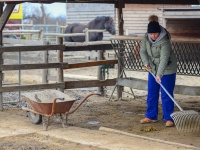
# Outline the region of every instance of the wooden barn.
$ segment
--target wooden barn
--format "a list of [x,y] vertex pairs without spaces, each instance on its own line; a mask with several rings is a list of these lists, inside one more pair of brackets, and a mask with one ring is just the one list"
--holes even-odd
[[[161,25],[168,29],[172,36],[191,37],[200,37],[200,28],[199,24],[200,20],[200,6],[186,5],[182,5],[156,4],[145,4],[147,5],[139,4],[125,4],[125,8],[123,8],[124,32],[125,35],[132,35],[143,36],[146,31],[148,20],[149,15],[154,14],[159,17],[159,21]],[[75,22],[87,23],[93,19],[98,16],[110,16],[114,18],[116,24],[116,28],[118,28],[118,21],[117,10],[113,4],[102,4],[80,3],[66,3],[67,17],[66,24],[69,24]],[[107,33],[106,36],[110,36]]]
[[199,37],[200,31],[200,25],[199,27],[200,19],[200,7],[198,6],[186,5],[155,5],[147,4],[149,5],[133,4],[126,4],[125,7],[123,11],[124,15],[124,26],[125,34],[128,35],[144,35],[144,32],[145,34],[147,28],[148,20],[149,15],[154,14],[158,16],[160,24],[166,28],[171,34],[172,36],[179,37],[195,37],[193,38]]

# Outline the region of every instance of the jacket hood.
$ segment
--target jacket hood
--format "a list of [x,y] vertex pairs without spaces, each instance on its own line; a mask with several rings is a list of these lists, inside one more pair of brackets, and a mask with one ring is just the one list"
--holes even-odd
[[160,25],[161,31],[158,38],[154,41],[151,39],[150,34],[147,34],[148,38],[152,45],[156,44],[158,42],[161,40],[163,40],[161,39],[167,35],[167,36],[170,41],[171,37],[169,33],[166,29],[161,26]]

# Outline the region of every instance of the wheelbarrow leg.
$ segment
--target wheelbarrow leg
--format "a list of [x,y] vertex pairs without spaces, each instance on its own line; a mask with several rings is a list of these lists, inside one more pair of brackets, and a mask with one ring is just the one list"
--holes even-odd
[[68,115],[66,114],[60,114],[60,119],[62,123],[62,125],[65,129],[67,127],[67,123]]
[[49,124],[50,117],[44,116],[42,116],[42,118],[43,130],[47,131]]

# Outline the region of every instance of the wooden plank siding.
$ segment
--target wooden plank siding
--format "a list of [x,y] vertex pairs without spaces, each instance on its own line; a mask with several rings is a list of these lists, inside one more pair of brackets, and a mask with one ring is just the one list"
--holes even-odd
[[166,19],[166,27],[171,34],[172,36],[179,37],[194,37],[199,38],[200,36],[200,25],[199,27],[200,21],[200,7],[189,7],[184,9],[182,8],[162,8],[163,10],[163,18]]
[[169,32],[170,32],[172,36],[185,37],[200,37],[200,19],[189,19],[189,22],[188,19],[169,19],[167,22],[167,28]]
[[130,4],[126,4],[124,10],[123,9],[124,25],[124,31],[128,30],[128,34],[126,33],[128,35],[132,35],[141,36],[145,34],[147,30],[148,18],[150,15],[154,14],[158,16],[159,18],[159,22],[162,26],[163,22],[162,15],[162,11],[157,9],[160,5],[152,5]]
[[153,14],[157,15],[159,18],[159,23],[164,27],[170,32],[172,36],[177,37],[189,37],[191,38],[200,37],[200,7],[196,6],[195,8],[189,5],[182,6],[184,5],[158,5],[160,4],[155,5],[147,4],[149,5],[135,4],[126,4],[124,10],[123,8],[124,29],[125,35],[131,35],[142,36],[147,32],[148,17]]
[[[142,35],[146,32],[146,30],[149,15],[154,14],[158,15],[160,20],[159,19],[161,26],[162,24],[162,10],[160,10],[156,9],[161,5],[148,5],[130,4],[126,4],[124,9],[123,9],[124,29],[124,34],[127,28],[131,34]],[[67,10],[67,17],[66,24],[75,23],[73,22],[87,23],[96,17],[104,15],[113,17],[114,18],[117,32],[118,32],[118,24],[117,9],[114,8],[114,5],[110,4],[66,4]],[[108,40],[110,36],[110,34],[106,33],[104,35],[104,40]]]
[[[124,29],[124,35],[131,35],[142,36],[147,32],[148,17],[153,14],[157,15],[159,17],[159,21],[160,25],[166,27],[173,36],[186,36],[199,37],[199,31],[200,25],[199,27],[200,12],[198,7],[195,8],[188,5],[182,6],[184,5],[167,5],[155,4],[157,5],[149,4],[144,5],[142,4],[126,4],[123,9]],[[115,18],[116,29],[118,30],[118,22],[117,11],[112,4],[67,4],[67,24],[75,22],[86,23],[95,18],[96,16],[109,15]],[[107,32],[104,39],[108,40],[109,35]]]

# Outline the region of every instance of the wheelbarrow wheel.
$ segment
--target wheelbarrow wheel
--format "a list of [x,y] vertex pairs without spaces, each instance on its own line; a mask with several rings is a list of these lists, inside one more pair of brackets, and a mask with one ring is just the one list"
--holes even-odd
[[27,112],[27,114],[29,118],[30,121],[34,124],[38,124],[42,123],[42,115],[37,114],[32,112]]
[[[38,114],[28,111],[27,114],[28,117],[30,121],[34,124],[38,124],[42,123],[42,115]],[[29,103],[26,103],[28,108],[32,109],[30,105],[27,104]]]

